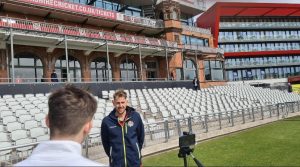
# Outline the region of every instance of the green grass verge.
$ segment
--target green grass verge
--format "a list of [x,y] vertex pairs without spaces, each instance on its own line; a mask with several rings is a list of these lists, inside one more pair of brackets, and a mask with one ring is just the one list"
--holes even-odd
[[[204,166],[300,166],[300,117],[295,117],[283,120],[259,127],[221,137],[203,142],[197,145],[193,154],[201,161]],[[153,156],[147,157],[143,159],[143,166],[183,166],[183,159],[177,156],[179,150],[175,150]],[[191,157],[187,159],[190,167],[196,165]]]

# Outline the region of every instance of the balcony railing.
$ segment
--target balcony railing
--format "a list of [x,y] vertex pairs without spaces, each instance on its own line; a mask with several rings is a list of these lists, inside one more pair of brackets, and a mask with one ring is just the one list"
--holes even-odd
[[248,28],[261,28],[259,29],[268,28],[298,28],[300,26],[300,22],[221,22],[219,26],[220,26],[220,29],[224,28],[227,29],[231,29]]
[[49,33],[66,35],[83,37],[88,38],[92,38],[105,40],[117,42],[123,42],[136,44],[140,44],[158,46],[172,47],[177,48],[177,43],[175,42],[167,41],[162,39],[150,38],[139,36],[130,35],[104,31],[75,27],[56,24],[52,24],[43,22],[38,22],[34,21],[17,19],[13,18],[0,17],[0,27],[12,28],[17,29],[36,31]]
[[219,54],[224,54],[224,50],[220,48],[214,48],[201,46],[195,45],[183,45],[183,48],[189,50],[195,50],[199,51],[203,53]]
[[[192,8],[199,9],[197,10],[205,11],[206,9],[205,1],[203,0],[173,0],[175,1],[182,5]],[[157,4],[158,4],[164,1],[168,1],[166,0],[157,0]]]
[[283,35],[271,36],[258,36],[252,35],[254,36],[250,36],[236,37],[219,37],[219,43],[232,43],[245,42],[249,42],[264,41],[266,42],[271,41],[269,42],[276,41],[298,41],[300,40],[300,36],[292,35],[287,35],[281,36]]
[[28,4],[40,7],[44,7],[53,9],[58,10],[72,12],[77,14],[80,13],[80,14],[92,16],[110,20],[115,20],[123,22],[135,24],[153,28],[163,28],[164,26],[163,21],[161,20],[155,20],[147,18],[137,17],[125,15],[122,13],[117,12],[103,9],[92,6],[69,2],[61,0],[17,0],[19,1],[11,0],[7,0],[15,3],[20,2],[24,4]]
[[197,32],[203,34],[211,35],[211,30],[210,29],[206,29],[197,27],[189,26],[182,24],[182,29],[185,30],[193,32]]
[[223,48],[225,52],[252,52],[269,51],[279,51],[294,50],[298,50],[300,49],[300,45],[295,45],[293,46],[284,46],[268,47],[255,47],[248,49],[250,48]]
[[292,66],[299,65],[300,63],[300,61],[284,62],[286,61],[281,61],[277,62],[242,62],[234,64],[226,63],[225,64],[225,68],[228,69],[245,68],[249,68],[254,67],[256,68],[261,67],[273,67],[288,66]]
[[157,20],[146,18],[141,17],[137,17],[125,15],[121,13],[119,13],[118,12],[117,17],[118,15],[117,20],[122,21],[129,22],[131,23],[140,25],[154,28],[164,28],[164,22],[161,20]]

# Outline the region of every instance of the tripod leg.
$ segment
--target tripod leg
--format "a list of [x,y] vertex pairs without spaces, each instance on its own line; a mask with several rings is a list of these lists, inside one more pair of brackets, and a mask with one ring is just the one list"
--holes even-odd
[[187,159],[185,154],[184,157],[184,167],[187,167]]
[[191,152],[190,154],[192,157],[194,161],[197,165],[197,167],[204,167],[200,161],[196,158],[194,156]]

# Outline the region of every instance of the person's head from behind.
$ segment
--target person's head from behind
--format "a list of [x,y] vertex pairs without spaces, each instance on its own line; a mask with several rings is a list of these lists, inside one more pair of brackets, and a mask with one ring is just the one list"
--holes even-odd
[[116,110],[117,114],[123,114],[125,112],[127,105],[128,101],[127,100],[127,94],[124,90],[120,89],[121,90],[118,90],[114,93],[113,98],[114,98],[112,102]]
[[72,140],[81,143],[89,132],[92,127],[92,119],[96,111],[97,107],[97,102],[91,94],[81,89],[71,86],[67,86],[57,90],[50,95],[48,103],[49,108],[49,112],[46,119],[46,123],[50,130],[50,140]]

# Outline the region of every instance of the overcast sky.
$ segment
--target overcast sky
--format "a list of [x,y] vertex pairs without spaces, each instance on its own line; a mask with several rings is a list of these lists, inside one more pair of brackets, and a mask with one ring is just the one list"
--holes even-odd
[[300,4],[300,0],[204,0],[206,1],[207,9],[211,6],[216,2],[247,2],[245,3],[254,2],[270,3],[293,3]]

